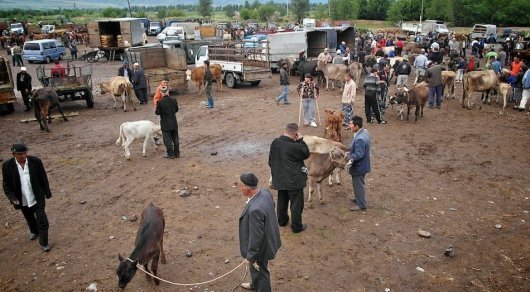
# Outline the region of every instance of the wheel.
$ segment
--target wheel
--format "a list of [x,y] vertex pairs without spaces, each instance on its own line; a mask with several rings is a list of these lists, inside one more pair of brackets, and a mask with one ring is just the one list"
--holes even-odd
[[46,57],[46,63],[49,63],[47,64],[51,63],[51,59],[48,55],[48,57]]
[[257,80],[259,81],[254,81],[250,82],[251,86],[258,86],[260,84],[261,80]]
[[97,55],[90,55],[92,56],[87,56],[87,62],[92,63],[96,62],[98,57]]
[[89,108],[93,108],[94,106],[94,101],[93,96],[91,91],[86,91],[85,93],[85,97],[88,109]]
[[237,81],[234,76],[233,73],[227,73],[225,77],[225,81],[226,85],[230,88],[235,88],[236,86]]
[[33,64],[33,61],[29,60],[27,61],[31,64]]

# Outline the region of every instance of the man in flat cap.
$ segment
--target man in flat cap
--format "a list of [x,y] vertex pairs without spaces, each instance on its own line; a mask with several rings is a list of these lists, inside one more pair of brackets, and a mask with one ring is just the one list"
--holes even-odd
[[251,279],[251,283],[242,283],[241,287],[248,290],[264,291],[266,292],[271,291],[270,276],[268,268],[268,261],[274,259],[277,252],[281,245],[280,235],[277,220],[273,198],[271,192],[267,189],[260,189],[257,187],[258,183],[258,178],[252,173],[242,173],[240,177],[239,187],[242,193],[247,199],[247,203],[239,219],[239,232],[240,250],[242,257],[244,257],[249,265]]
[[11,151],[14,157],[5,161],[2,166],[3,184],[4,192],[14,208],[22,211],[30,230],[30,240],[34,240],[38,238],[43,251],[47,252],[51,249],[48,244],[48,229],[49,225],[45,210],[45,199],[51,198],[52,194],[50,190],[47,175],[41,160],[37,157],[27,155],[28,148],[23,144],[13,144]]

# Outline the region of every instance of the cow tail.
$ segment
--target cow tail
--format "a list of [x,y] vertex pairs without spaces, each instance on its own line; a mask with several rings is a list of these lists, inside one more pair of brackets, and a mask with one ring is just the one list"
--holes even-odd
[[462,106],[465,107],[466,91],[466,85],[467,77],[466,75],[468,74],[464,74],[462,85],[463,85],[463,91]]
[[125,142],[125,138],[123,132],[124,123],[123,125],[122,123],[120,126],[119,134],[118,138],[116,142],[116,145],[119,145],[121,141],[123,143]]

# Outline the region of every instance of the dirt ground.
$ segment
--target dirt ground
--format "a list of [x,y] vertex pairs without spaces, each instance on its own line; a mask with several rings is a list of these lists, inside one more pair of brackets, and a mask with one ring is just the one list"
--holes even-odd
[[[113,111],[110,96],[102,96],[95,87],[95,109],[87,109],[84,101],[62,103],[65,112],[80,112],[67,122],[53,120],[50,133],[41,132],[36,122],[24,124],[19,120],[32,117],[32,113],[25,113],[20,99],[14,114],[0,117],[0,158],[10,159],[9,146],[15,141],[26,141],[32,154],[41,157],[47,169],[53,196],[46,204],[50,225],[51,252],[43,253],[36,242],[28,240],[28,229],[20,212],[13,209],[5,198],[0,199],[0,257],[0,291],[81,291],[94,282],[100,291],[118,291],[116,271],[119,253],[127,257],[132,250],[139,221],[125,221],[123,216],[139,215],[149,201],[164,209],[166,224],[164,242],[168,263],[159,267],[160,276],[173,282],[188,283],[206,281],[227,272],[242,262],[238,244],[238,219],[246,200],[234,185],[242,171],[253,171],[259,176],[261,187],[267,187],[269,145],[288,122],[297,122],[299,105],[295,93],[296,79],[292,76],[289,97],[292,104],[277,106],[272,99],[279,94],[278,73],[270,80],[265,80],[258,87],[226,88],[214,94],[216,108],[211,112],[200,106],[196,88],[191,84],[189,94],[177,96],[180,108],[178,115],[181,152],[180,160],[163,159],[164,147],[147,149],[147,158],[141,157],[141,142],[132,144],[132,160],[125,161],[123,148],[115,145],[120,123],[144,119],[156,121],[152,104],[139,106],[139,111]],[[458,100],[444,100],[442,110],[425,109],[425,116],[417,123],[406,123],[397,119],[392,108],[385,115],[386,125],[366,124],[372,136],[372,172],[367,175],[367,197],[370,208],[365,212],[350,212],[351,178],[343,174],[343,184],[322,187],[327,204],[304,209],[303,220],[310,227],[304,232],[295,235],[289,229],[281,228],[282,247],[270,266],[274,291],[386,291],[510,291],[530,290],[530,218],[529,115],[508,109],[501,116],[499,104],[486,105],[484,109],[464,110]],[[162,284],[156,287],[148,283],[140,270],[125,290],[132,291],[230,291],[241,281],[245,270],[241,268],[213,284],[185,287]],[[101,61],[94,64],[94,83],[115,75],[122,63]],[[319,109],[340,108],[340,93],[336,91],[322,91]],[[364,117],[364,94],[359,89],[354,111]],[[323,136],[323,127],[301,129],[302,134]],[[186,186],[192,190],[191,196],[183,198],[176,192]],[[449,244],[454,246],[454,258],[442,255]],[[353,134],[343,130],[343,142],[349,146]],[[418,229],[433,233],[431,238],[419,237]],[[36,86],[35,64],[27,64]],[[456,97],[461,97],[462,87],[456,87]]]

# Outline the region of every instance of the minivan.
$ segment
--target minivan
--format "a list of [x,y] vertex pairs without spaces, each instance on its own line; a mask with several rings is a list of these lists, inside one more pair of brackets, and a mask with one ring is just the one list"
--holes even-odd
[[64,46],[60,41],[52,39],[43,39],[45,40],[29,41],[24,43],[23,50],[23,58],[30,63],[37,62],[44,62],[49,63],[53,60],[58,59],[62,59],[66,53],[66,50]]

